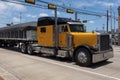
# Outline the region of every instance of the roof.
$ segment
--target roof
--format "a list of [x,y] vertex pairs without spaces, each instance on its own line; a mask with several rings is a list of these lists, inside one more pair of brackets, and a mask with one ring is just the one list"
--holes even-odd
[[30,22],[24,23],[13,25],[8,27],[4,27],[0,28],[0,31],[9,30],[18,30],[31,29],[36,29],[37,27],[37,22],[32,22],[34,21]]
[[80,22],[68,22],[66,23],[71,24],[82,25],[82,23]]
[[31,22],[30,22],[19,24],[13,25],[13,27],[19,27],[17,26],[21,27],[32,26],[37,26],[37,22],[33,21]]
[[[38,19],[38,26],[53,25],[55,24],[55,17],[42,17]],[[59,17],[57,18],[57,22],[58,26],[60,24],[67,24],[65,23],[70,22],[74,21],[68,18],[63,18]]]

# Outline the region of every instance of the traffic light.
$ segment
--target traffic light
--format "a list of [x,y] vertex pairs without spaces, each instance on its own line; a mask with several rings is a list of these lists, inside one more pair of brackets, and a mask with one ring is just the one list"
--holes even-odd
[[35,0],[25,0],[26,3],[35,4]]
[[56,9],[57,8],[56,5],[52,4],[48,4],[48,9]]
[[68,13],[72,13],[73,15],[74,11],[71,9],[67,9],[66,13],[67,12]]

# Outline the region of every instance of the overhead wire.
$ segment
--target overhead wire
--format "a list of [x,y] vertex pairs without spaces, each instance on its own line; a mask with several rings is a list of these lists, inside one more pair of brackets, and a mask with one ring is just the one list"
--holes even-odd
[[[85,10],[80,9],[71,7],[64,6],[65,9],[71,8],[72,9],[76,12],[88,15],[99,16],[106,16],[106,13],[99,13],[91,11]],[[47,4],[53,4],[42,0],[37,0],[37,1]],[[56,6],[63,8],[63,6],[56,4]]]
[[12,3],[19,4],[32,7],[45,9],[48,9],[46,8],[45,7],[45,6],[37,4],[35,5],[24,3],[23,1],[19,1],[15,2],[15,0],[12,1],[8,0],[0,0],[0,1]]
[[[42,5],[36,3],[35,5],[25,3],[25,1],[17,0],[19,1],[14,0],[10,1],[12,0],[0,0],[1,1],[13,3],[17,4],[21,4],[27,6],[39,8],[44,9],[48,9],[48,6],[46,6],[49,4],[53,4],[52,3],[41,0],[35,0],[38,2],[42,3],[47,4],[47,5]],[[98,12],[100,13],[96,12],[87,10],[84,10],[76,8],[71,7],[72,10],[73,8],[73,12],[74,11],[80,14],[90,15],[95,16],[103,16],[107,17],[107,14],[106,13],[102,13]],[[69,7],[60,5],[56,4],[54,4],[58,7],[58,11],[60,11],[64,12],[65,10],[66,9],[71,8]],[[110,16],[109,15],[109,17],[110,17]],[[117,18],[116,17],[116,19],[117,19]]]

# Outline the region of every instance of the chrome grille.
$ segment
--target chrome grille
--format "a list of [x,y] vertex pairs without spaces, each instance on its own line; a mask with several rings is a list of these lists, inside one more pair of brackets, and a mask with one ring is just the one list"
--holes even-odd
[[109,49],[110,47],[109,43],[110,45],[110,40],[109,35],[100,35],[100,51],[110,50]]

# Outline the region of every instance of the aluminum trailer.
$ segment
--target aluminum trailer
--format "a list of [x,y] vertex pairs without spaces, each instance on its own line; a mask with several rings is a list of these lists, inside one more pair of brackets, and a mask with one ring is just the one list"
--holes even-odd
[[21,43],[21,46],[23,42],[24,43],[37,42],[37,22],[26,22],[28,23],[24,23],[10,26],[6,27],[4,27],[0,28],[0,45],[1,47],[14,46],[18,44],[20,45]]

